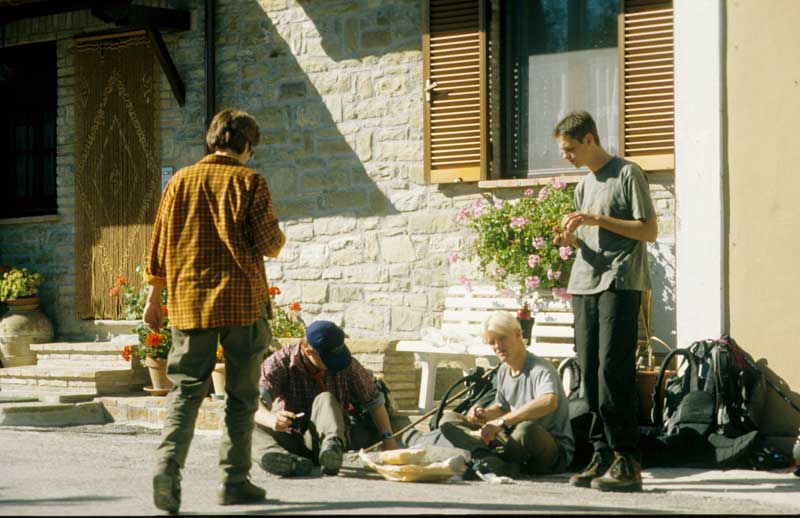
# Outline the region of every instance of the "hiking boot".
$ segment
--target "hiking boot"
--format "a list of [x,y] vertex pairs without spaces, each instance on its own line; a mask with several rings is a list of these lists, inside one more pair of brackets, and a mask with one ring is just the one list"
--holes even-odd
[[181,503],[180,467],[173,461],[171,460],[164,463],[160,463],[153,478],[153,498],[154,504],[158,509],[166,511],[171,514],[177,514]]
[[218,493],[218,505],[230,505],[254,503],[265,501],[266,493],[264,489],[254,485],[249,480],[245,480],[237,482],[224,483],[219,486]]
[[641,469],[640,464],[631,452],[614,452],[616,458],[611,466],[603,476],[596,478],[591,481],[591,487],[603,491],[633,492],[642,491],[642,486]]
[[342,464],[344,449],[339,437],[332,437],[324,441],[321,447],[319,457],[319,464],[321,465],[323,474],[332,476],[337,475]]
[[583,471],[570,477],[569,482],[572,485],[578,487],[591,487],[592,480],[603,475],[611,466],[613,459],[610,450],[606,449],[595,451],[589,464]]
[[274,475],[285,477],[298,476],[306,476],[310,474],[313,468],[313,464],[311,459],[289,453],[277,451],[272,451],[264,454],[260,459],[259,464],[265,471]]

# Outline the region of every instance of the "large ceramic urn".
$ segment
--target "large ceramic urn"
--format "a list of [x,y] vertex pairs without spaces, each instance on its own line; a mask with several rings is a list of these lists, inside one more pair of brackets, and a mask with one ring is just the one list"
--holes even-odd
[[18,299],[6,301],[10,309],[0,320],[0,357],[4,367],[14,367],[36,364],[36,354],[30,350],[30,344],[47,342],[53,339],[53,328],[51,322],[38,308],[39,298],[32,298],[28,299]]

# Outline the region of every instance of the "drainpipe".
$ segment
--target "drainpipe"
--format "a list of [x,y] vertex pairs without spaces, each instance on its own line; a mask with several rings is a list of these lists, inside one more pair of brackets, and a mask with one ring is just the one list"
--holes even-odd
[[206,121],[205,128],[208,128],[212,119],[216,112],[215,52],[215,19],[214,0],[205,0],[205,70],[206,92]]

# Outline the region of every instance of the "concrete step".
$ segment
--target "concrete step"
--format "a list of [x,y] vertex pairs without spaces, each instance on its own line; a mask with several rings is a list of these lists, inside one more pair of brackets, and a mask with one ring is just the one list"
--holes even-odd
[[130,344],[139,339],[134,335],[120,335],[111,341],[99,342],[59,342],[32,344],[30,349],[37,354],[37,365],[46,368],[67,368],[71,367],[88,369],[103,370],[123,369],[130,368],[131,364],[122,358],[121,353],[125,346]]
[[51,392],[74,393],[94,393],[100,395],[129,393],[133,390],[141,390],[149,381],[147,370],[135,370],[130,368],[110,369],[97,370],[92,368],[78,367],[42,367],[38,365],[0,369],[0,390],[19,393],[23,392],[32,393]]
[[53,427],[98,424],[105,424],[113,420],[100,402],[53,403],[38,401],[18,401],[16,402],[0,402],[0,426],[28,426]]
[[86,320],[81,322],[80,327],[82,334],[90,340],[99,341],[106,341],[122,335],[130,334],[134,334],[134,329],[141,320]]

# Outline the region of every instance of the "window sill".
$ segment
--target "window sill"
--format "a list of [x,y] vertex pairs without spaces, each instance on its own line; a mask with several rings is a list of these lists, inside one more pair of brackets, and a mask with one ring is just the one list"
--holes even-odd
[[0,218],[0,225],[34,224],[47,223],[58,223],[60,220],[60,216],[56,214],[51,215],[46,215],[22,217]]
[[553,179],[558,179],[567,184],[575,184],[579,182],[584,175],[579,175],[572,174],[568,175],[557,175],[528,178],[501,179],[497,180],[486,180],[478,182],[478,188],[485,189],[519,188],[528,187],[538,187],[552,184]]

